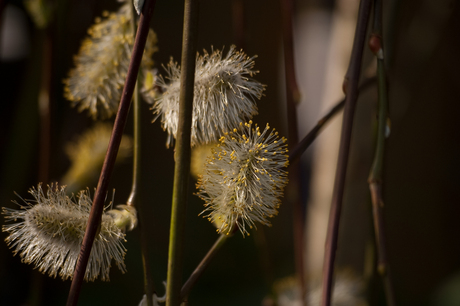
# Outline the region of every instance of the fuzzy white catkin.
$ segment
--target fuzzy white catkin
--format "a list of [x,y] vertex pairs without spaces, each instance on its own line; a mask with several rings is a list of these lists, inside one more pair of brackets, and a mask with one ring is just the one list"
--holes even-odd
[[200,177],[197,184],[198,191],[197,195],[204,200],[206,209],[201,213],[216,226],[219,233],[231,233],[235,225],[243,235],[249,235],[247,227],[253,228],[256,222],[270,226],[268,219],[277,215],[280,199],[283,195],[283,190],[288,181],[286,168],[288,164],[286,137],[279,138],[275,130],[270,131],[268,124],[262,132],[257,125],[250,123],[240,124],[240,129],[225,133],[220,139],[217,148],[213,150],[213,155],[207,159],[204,172]]
[[[233,45],[225,57],[219,49],[209,54],[204,50],[204,55],[196,57],[196,62],[191,142],[192,146],[217,141],[221,134],[238,126],[239,122],[245,122],[257,114],[256,99],[261,99],[265,86],[250,77],[259,72],[253,69],[255,57],[249,57],[242,51],[237,51]],[[163,93],[154,99],[144,94],[145,99],[153,105],[155,117],[154,121],[161,117],[162,127],[168,134],[166,146],[171,146],[177,133],[179,106],[180,82],[180,67],[172,59],[166,68],[167,75],[164,79],[161,75],[156,80],[155,86]]]
[[[69,77],[64,82],[64,94],[67,99],[72,102],[72,106],[78,106],[79,111],[88,110],[93,119],[107,119],[116,113],[125,81],[131,56],[134,40],[131,22],[132,17],[131,2],[127,1],[116,13],[103,12],[104,19],[97,18],[95,23],[88,31],[89,36],[82,43],[78,55],[74,58],[75,66],[69,73]],[[148,35],[143,57],[140,68],[147,70],[153,66],[152,55],[156,50],[156,35],[151,29]]]
[[[37,188],[30,188],[29,193],[34,197],[34,201],[23,200],[24,205],[17,204],[22,208],[18,210],[4,207],[2,212],[5,216],[6,221],[12,221],[16,223],[3,225],[3,232],[10,232],[5,242],[13,249],[13,253],[19,255],[25,263],[33,264],[41,272],[54,277],[58,275],[65,280],[73,277],[75,266],[80,252],[80,248],[85,232],[92,204],[88,191],[84,190],[77,194],[76,198],[67,196],[65,186],[49,185],[46,195],[40,183]],[[93,282],[99,275],[103,281],[108,281],[112,258],[122,272],[126,271],[124,260],[126,249],[122,243],[125,236],[123,232],[125,227],[132,228],[137,222],[135,210],[127,210],[122,206],[120,210],[105,211],[102,216],[100,230],[94,241],[85,275],[85,280]],[[119,224],[125,225],[121,228]]]

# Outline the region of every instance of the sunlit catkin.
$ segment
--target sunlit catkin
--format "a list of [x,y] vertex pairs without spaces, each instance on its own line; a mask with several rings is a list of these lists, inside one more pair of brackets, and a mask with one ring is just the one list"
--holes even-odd
[[[191,140],[192,146],[217,141],[223,131],[233,130],[241,122],[247,121],[257,114],[256,99],[260,99],[264,90],[264,85],[250,78],[259,71],[253,70],[255,57],[248,57],[243,51],[237,51],[233,45],[224,58],[222,52],[217,50],[209,54],[205,51],[203,56],[197,56],[196,61],[194,96],[192,120],[192,133]],[[179,108],[180,80],[180,67],[172,59],[166,68],[167,77],[159,76],[155,84],[162,93],[156,100],[150,99],[156,116],[154,120],[161,117],[162,127],[168,132],[167,147],[171,146],[177,132]],[[146,100],[150,98],[145,95]]]
[[[78,106],[78,111],[88,110],[93,119],[110,117],[116,113],[127,73],[134,41],[131,20],[133,16],[130,6],[132,2],[128,2],[115,13],[103,12],[104,19],[97,18],[95,24],[88,29],[89,36],[83,41],[78,55],[74,58],[75,66],[69,73],[69,77],[64,82],[65,86],[64,91],[65,97],[72,102],[72,106]],[[147,40],[143,58],[141,64],[143,69],[150,69],[153,64],[151,57],[156,50],[156,35],[150,30]]]
[[262,132],[257,125],[253,126],[252,121],[248,123],[242,124],[240,130],[235,129],[226,133],[219,140],[220,144],[214,150],[212,156],[208,158],[203,175],[198,179],[197,188],[199,189],[198,196],[204,200],[206,209],[201,213],[216,225],[219,233],[230,233],[236,225],[243,235],[248,234],[247,226],[251,228],[258,222],[267,225],[271,225],[267,219],[277,215],[284,187],[287,183],[288,150],[285,137],[279,138],[278,133],[273,129],[270,133],[268,124]]
[[[35,199],[31,201],[23,200],[24,205],[17,203],[22,209],[17,210],[4,207],[2,212],[5,216],[6,221],[16,222],[3,226],[3,231],[9,233],[6,242],[15,254],[19,254],[23,262],[32,264],[41,272],[54,277],[58,275],[63,279],[72,278],[85,232],[92,203],[88,190],[84,190],[77,194],[76,198],[67,196],[65,186],[51,185],[45,194],[40,183],[37,188],[33,187],[28,191]],[[133,228],[137,223],[136,210],[130,206],[127,210],[124,204],[116,210],[104,211],[99,231],[95,238],[85,275],[85,280],[92,281],[99,276],[104,281],[108,281],[112,258],[122,272],[126,271],[124,260],[126,249],[122,243],[125,239],[124,230]]]

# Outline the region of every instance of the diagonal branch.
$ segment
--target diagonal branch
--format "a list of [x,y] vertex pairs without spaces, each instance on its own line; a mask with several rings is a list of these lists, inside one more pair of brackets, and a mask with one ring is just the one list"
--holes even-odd
[[227,239],[232,236],[225,234],[221,234],[214,244],[199,264],[195,269],[186,282],[182,287],[181,292],[181,298],[182,300],[186,299],[195,283],[203,273],[217,253],[225,243]]
[[372,2],[369,0],[362,0],[360,4],[357,23],[352,51],[345,88],[346,95],[344,114],[339,151],[339,155],[333,192],[326,240],[322,288],[322,306],[331,306],[331,301],[332,283],[337,245],[341,210],[342,206],[348,160],[352,131],[355,108],[358,95],[358,85],[361,69],[363,49],[366,38],[367,29]]
[[[319,135],[319,134],[332,117],[336,115],[340,111],[341,111],[345,104],[345,99],[343,99],[330,109],[328,113],[317,122],[317,123],[303,139],[290,151],[289,158],[289,162],[291,165],[298,160],[301,156],[309,147]],[[368,88],[376,82],[376,77],[371,77],[365,79],[359,87],[357,92],[360,92]]]
[[104,206],[104,202],[107,192],[109,180],[112,173],[129,110],[143,52],[149,30],[149,23],[152,16],[156,0],[146,0],[141,16],[126,80],[114,126],[103,166],[95,194],[94,199],[80,253],[75,270],[67,302],[67,306],[73,306],[77,305],[78,300],[89,257],[96,234],[100,224]]

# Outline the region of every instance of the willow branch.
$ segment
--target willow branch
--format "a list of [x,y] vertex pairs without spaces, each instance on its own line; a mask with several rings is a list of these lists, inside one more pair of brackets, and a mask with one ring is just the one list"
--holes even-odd
[[183,286],[181,290],[181,300],[185,299],[189,294],[192,288],[208,266],[217,253],[222,247],[230,236],[226,234],[221,234],[214,244],[199,264],[190,276]]
[[338,236],[339,229],[340,215],[342,206],[345,183],[353,123],[355,108],[358,95],[358,84],[361,70],[363,49],[366,38],[367,29],[372,2],[369,0],[362,0],[360,4],[353,46],[348,73],[349,78],[346,84],[346,94],[345,105],[340,144],[339,149],[339,155],[333,192],[327,234],[325,249],[325,255],[323,271],[322,292],[322,306],[331,306],[331,301],[332,283]]
[[149,23],[152,16],[155,3],[155,0],[146,0],[140,19],[139,26],[134,45],[126,80],[114,125],[108,148],[95,194],[85,234],[76,266],[68,298],[67,302],[67,306],[73,306],[77,304],[82,284],[91,250],[101,219],[104,206],[104,201],[107,193],[109,180],[112,173],[127,118],[142,56],[149,30]]
[[198,0],[185,0],[182,53],[181,64],[181,74],[179,104],[179,118],[176,138],[175,155],[176,159],[174,177],[170,232],[167,281],[166,294],[166,306],[179,306],[181,302],[180,292],[182,284],[182,272],[183,244],[185,225],[185,219],[187,199],[190,168],[190,152],[193,103],[196,56],[196,43],[198,16]]
[[381,0],[374,0],[374,21],[373,32],[369,41],[370,48],[377,58],[378,94],[378,120],[377,143],[374,159],[369,178],[369,186],[371,194],[373,211],[373,219],[378,258],[378,271],[384,283],[387,305],[392,306],[396,305],[392,281],[391,279],[386,246],[386,239],[383,214],[384,204],[382,191],[383,171],[383,161],[384,157],[385,141],[388,119],[388,95],[384,57],[384,51],[382,39],[382,4]]
[[[140,73],[138,73],[137,80],[134,91],[133,98],[133,136],[134,140],[133,153],[133,172],[131,192],[127,201],[126,205],[137,207],[137,211],[139,220],[138,224],[141,249],[141,257],[143,269],[144,292],[146,297],[147,306],[154,306],[153,298],[153,294],[155,291],[151,274],[148,252],[147,234],[145,224],[145,217],[141,206],[142,206],[139,195],[141,171],[141,117],[140,94]],[[131,21],[131,27],[134,36],[137,31],[137,14],[132,3],[130,7],[132,16]]]
[[[292,17],[294,9],[293,0],[280,0],[283,37],[284,65],[285,69],[286,95],[289,147],[291,151],[298,142],[297,115],[296,106],[300,100],[300,95],[297,83],[295,72],[293,37],[293,22]],[[289,173],[290,186],[287,187],[295,190],[291,193],[293,197],[289,199],[293,207],[293,225],[294,247],[294,253],[296,273],[300,288],[301,296],[301,301],[305,304],[306,286],[306,281],[304,271],[304,215],[301,201],[299,193],[301,189],[299,165],[294,165],[291,169]]]

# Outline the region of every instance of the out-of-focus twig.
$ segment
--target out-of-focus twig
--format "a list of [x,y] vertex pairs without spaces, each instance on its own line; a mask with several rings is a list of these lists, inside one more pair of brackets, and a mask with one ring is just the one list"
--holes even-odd
[[[144,282],[144,291],[146,298],[147,306],[154,306],[153,301],[153,294],[155,291],[150,268],[150,263],[148,253],[148,248],[145,217],[142,208],[142,204],[140,200],[140,188],[141,166],[141,117],[140,94],[140,73],[138,73],[137,81],[135,87],[133,97],[133,136],[134,140],[133,151],[133,173],[131,193],[130,194],[126,204],[137,208],[138,217],[139,221],[138,224],[141,249],[141,255],[143,268]],[[133,4],[130,5],[132,17],[131,22],[131,26],[134,37],[137,31],[137,15],[133,5]]]
[[[292,150],[298,142],[297,114],[296,107],[300,100],[300,94],[297,83],[295,72],[294,50],[293,41],[293,18],[294,4],[292,0],[280,0],[283,38],[284,63],[285,71],[286,95],[288,130],[289,150]],[[304,214],[300,195],[301,185],[299,164],[290,168],[289,177],[290,184],[287,188],[294,190],[289,194],[292,196],[287,198],[293,204],[293,223],[294,251],[296,274],[299,283],[301,295],[301,300],[305,305],[306,283],[304,267]]]
[[181,299],[185,299],[196,282],[203,273],[217,253],[225,243],[230,236],[226,234],[221,234],[214,244],[199,264],[182,287],[181,292]]
[[343,199],[349,152],[355,108],[358,95],[358,84],[361,70],[363,49],[366,38],[367,29],[372,1],[370,0],[362,0],[360,4],[357,23],[349,67],[345,84],[346,99],[343,119],[338,161],[330,211],[325,250],[325,255],[323,271],[322,292],[322,306],[330,306],[332,289],[334,267],[337,245],[340,217]]
[[369,45],[371,50],[377,58],[378,96],[378,119],[377,142],[375,154],[369,178],[369,186],[371,194],[373,211],[373,219],[378,258],[378,266],[377,270],[382,278],[384,284],[387,303],[388,306],[396,306],[393,288],[388,261],[383,214],[384,203],[382,191],[383,171],[383,164],[385,141],[389,122],[387,110],[388,110],[388,95],[386,75],[384,60],[384,51],[382,37],[382,0],[374,0],[374,22],[372,34],[369,41]]
[[[330,119],[340,111],[341,111],[345,103],[345,97],[343,100],[339,101],[336,105],[332,107],[326,115],[320,119],[317,123],[310,131],[290,152],[289,157],[289,161],[290,165],[297,161],[300,157],[309,147],[314,141],[322,130],[324,126],[328,123]],[[357,92],[360,92],[368,88],[375,83],[377,77],[371,77],[365,79],[359,87]]]

